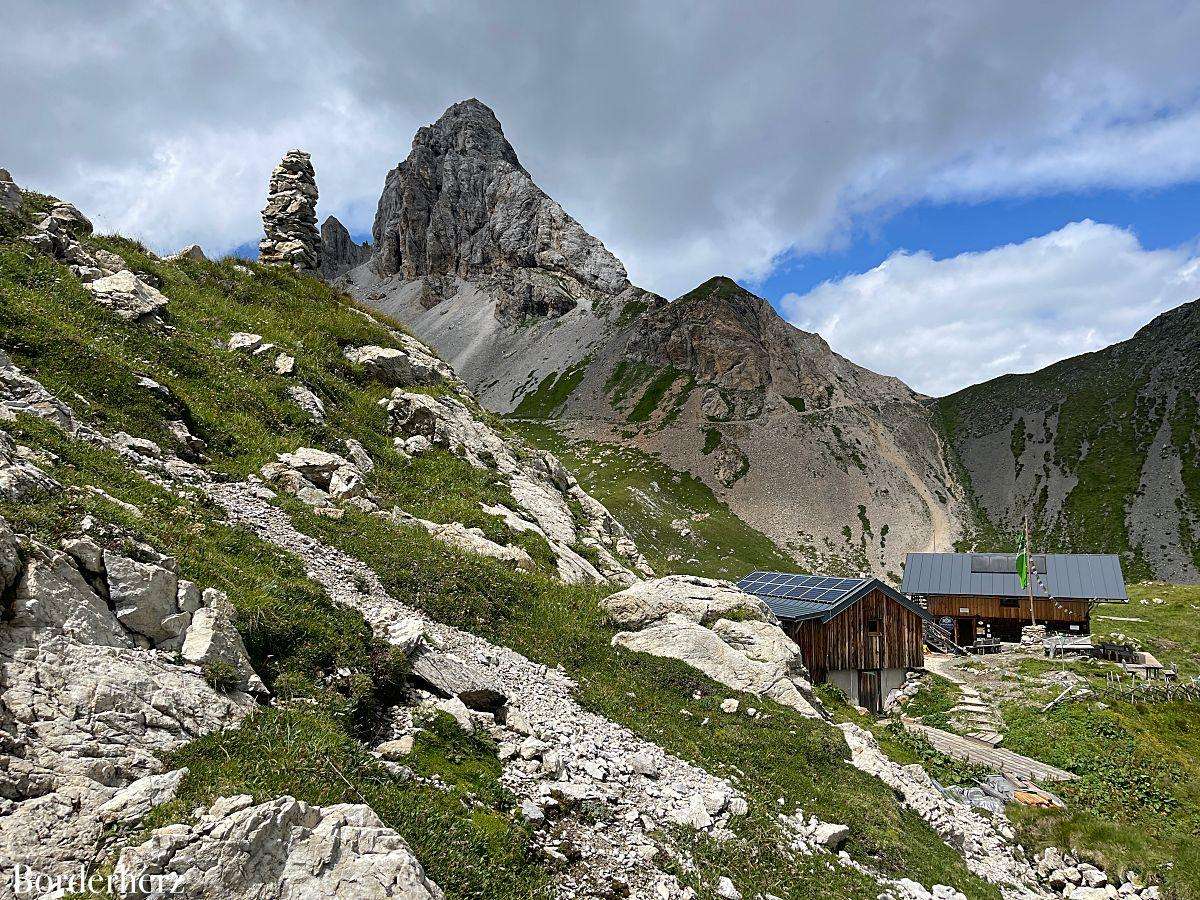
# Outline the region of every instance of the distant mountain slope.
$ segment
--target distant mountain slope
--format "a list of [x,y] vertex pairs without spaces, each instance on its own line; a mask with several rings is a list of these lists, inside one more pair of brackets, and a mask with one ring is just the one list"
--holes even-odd
[[701,479],[732,511],[794,557],[801,568],[843,572],[872,571],[898,578],[906,551],[949,547],[960,535],[967,506],[949,470],[925,400],[899,381],[870,372],[833,353],[821,337],[792,328],[765,302],[724,277],[713,279],[672,303],[630,284],[623,265],[531,180],[490,109],[472,99],[452,106],[436,123],[418,131],[411,154],[388,175],[374,225],[376,256],[346,276],[355,297],[400,319],[440,352],[491,410],[550,421],[572,438],[627,447],[657,455],[667,466]]
[[1127,577],[1148,577],[1187,582],[1200,581],[1200,441],[1196,430],[1200,377],[1200,300],[1162,314],[1128,340],[1096,352],[1069,359],[1030,375],[1009,375],[965,389],[938,402],[940,417],[984,520],[981,535],[993,544],[995,530],[1013,532],[1028,509],[1049,548],[1120,552]]
[[898,380],[870,372],[833,353],[821,337],[789,326],[769,304],[726,278],[714,278],[673,302],[654,305],[591,359],[583,376],[558,409],[534,410],[559,417],[569,433],[631,444],[702,480],[739,516],[789,551],[804,568],[899,575],[906,552],[951,545],[959,536],[966,511],[961,492],[946,467],[929,412],[921,398]]

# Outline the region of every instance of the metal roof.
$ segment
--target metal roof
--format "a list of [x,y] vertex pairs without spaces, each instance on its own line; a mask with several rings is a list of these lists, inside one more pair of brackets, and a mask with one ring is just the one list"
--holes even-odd
[[[908,553],[901,589],[907,595],[924,595],[1026,597],[1030,592],[1021,586],[1014,566],[994,565],[1003,559],[1016,561],[1013,554],[931,553]],[[1040,573],[1050,596],[1061,599],[1129,601],[1118,556],[1111,554],[1035,554],[1035,561],[1044,560],[1045,571]],[[1049,595],[1033,579],[1034,596],[1044,598]],[[1007,572],[978,570],[1008,568]]]
[[875,578],[844,578],[833,576],[755,571],[737,581],[737,588],[761,598],[779,619],[792,621],[816,619],[826,623],[874,589],[880,589],[892,599],[926,619],[931,618],[926,611],[892,588]]

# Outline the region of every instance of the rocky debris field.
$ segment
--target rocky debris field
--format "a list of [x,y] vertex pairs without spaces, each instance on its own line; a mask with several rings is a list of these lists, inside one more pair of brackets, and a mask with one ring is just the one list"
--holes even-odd
[[93,224],[78,209],[69,203],[57,202],[22,239],[33,247],[68,265],[97,303],[113,311],[118,316],[128,321],[147,320],[163,321],[167,310],[167,299],[151,281],[149,276],[137,274],[127,269],[122,257],[103,249],[89,249],[78,239],[92,234]]
[[559,893],[564,896],[603,896],[617,887],[633,890],[637,896],[684,897],[678,883],[653,862],[660,852],[655,833],[677,826],[720,833],[732,817],[746,812],[745,802],[729,784],[675,758],[619,726],[582,709],[571,696],[572,683],[565,673],[536,664],[506,648],[495,646],[471,634],[436,623],[387,594],[374,572],[362,563],[295,530],[285,512],[264,502],[245,484],[212,484],[211,491],[233,519],[304,560],[312,576],[336,600],[359,609],[376,632],[415,655],[414,671],[443,701],[443,708],[472,727],[487,728],[497,740],[505,763],[504,784],[514,792],[550,855],[565,867]]
[[1057,895],[1076,900],[1116,900],[1121,897],[1130,900],[1158,900],[1161,892],[1158,886],[1148,886],[1136,871],[1127,870],[1120,877],[1113,879],[1103,870],[1055,847],[1050,847],[1035,856],[1034,861],[1039,882]]

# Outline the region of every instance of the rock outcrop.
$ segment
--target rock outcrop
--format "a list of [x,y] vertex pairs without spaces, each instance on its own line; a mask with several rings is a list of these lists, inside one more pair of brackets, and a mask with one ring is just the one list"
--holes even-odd
[[[511,529],[531,531],[542,536],[555,553],[560,577],[566,582],[605,581],[628,585],[653,572],[619,522],[597,501],[587,493],[554,455],[544,451],[517,452],[513,437],[504,437],[472,412],[463,400],[449,394],[436,397],[396,388],[385,403],[396,448],[411,455],[433,448],[443,449],[479,468],[495,471],[507,483],[515,508],[496,506],[486,511],[504,517]],[[591,550],[591,559],[584,556],[576,547]]]
[[346,228],[335,216],[328,216],[321,226],[320,235],[319,272],[326,281],[332,281],[361,264],[371,257],[371,246],[367,243],[360,245],[355,242]]
[[21,206],[21,190],[14,182],[11,175],[7,169],[0,168],[0,209],[7,213],[16,214]]
[[[88,534],[65,540],[61,551],[26,537],[18,539],[0,522],[0,584],[12,607],[0,633],[0,798],[0,857],[52,874],[99,862],[112,826],[131,826],[154,805],[171,799],[183,773],[163,773],[160,755],[210,731],[235,724],[255,706],[251,698],[228,684],[224,694],[206,682],[203,660],[174,662],[181,634],[194,630],[193,617],[210,608],[194,585],[179,578],[171,560],[160,557],[153,563],[104,549]],[[235,631],[229,631],[225,656],[239,666],[242,686],[259,685]]]
[[316,209],[318,194],[314,173],[309,154],[295,149],[287,152],[272,173],[269,185],[267,202],[262,212],[265,235],[259,244],[260,261],[264,263],[289,265],[301,272],[314,273],[319,269],[318,251],[321,239],[316,227]]
[[437,122],[418,131],[408,158],[388,174],[373,228],[376,251],[373,266],[380,276],[399,275],[408,280],[426,279],[427,302],[434,303],[454,292],[453,278],[478,280],[498,299],[497,314],[506,321],[564,314],[580,303],[590,304],[595,296],[615,298],[630,287],[623,265],[534,183],[506,138],[493,111],[474,98],[452,105]]
[[122,257],[105,249],[84,244],[94,229],[90,220],[71,204],[58,202],[22,240],[68,266],[97,303],[109,309],[120,318],[129,321],[158,321],[165,317],[168,300],[156,287],[152,275],[134,273],[127,268]]
[[[349,803],[320,808],[286,796],[256,805],[249,795],[218,799],[191,823],[156,829],[142,845],[125,849],[117,860],[116,873],[145,884],[160,883],[163,890],[153,896],[171,896],[175,892],[196,900],[223,900],[230,897],[254,897],[263,900],[293,900],[304,897],[351,897],[366,900],[397,898],[404,900],[441,900],[443,892],[431,881],[405,841],[365,805]],[[147,896],[138,889],[118,896],[131,898]]]
[[662,620],[673,613],[697,624],[706,624],[721,618],[747,616],[760,621],[772,623],[776,620],[761,599],[741,591],[728,582],[686,575],[674,575],[643,582],[602,600],[605,610],[612,622],[620,627],[638,629]]
[[738,590],[731,583],[686,576],[671,576],[638,584],[602,600],[602,605],[613,622],[641,630],[618,632],[611,643],[628,650],[679,660],[732,689],[769,698],[813,718],[823,718],[822,708],[813,694],[798,646],[786,636],[762,601]]

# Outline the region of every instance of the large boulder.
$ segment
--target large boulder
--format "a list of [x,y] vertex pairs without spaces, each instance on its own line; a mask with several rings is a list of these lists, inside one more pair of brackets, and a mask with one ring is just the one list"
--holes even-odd
[[220,664],[227,668],[233,679],[233,687],[242,690],[262,691],[264,687],[251,665],[242,639],[234,624],[235,609],[223,591],[210,588],[203,592],[203,605],[192,614],[190,624],[184,636],[180,653],[186,661],[202,666]]
[[750,659],[776,668],[786,673],[792,678],[807,678],[807,673],[799,646],[776,625],[759,620],[733,620],[721,619],[709,626],[725,643],[743,653]]
[[[231,897],[253,897],[257,900],[297,900],[322,897],[351,897],[363,900],[398,898],[405,900],[439,900],[444,894],[428,877],[404,840],[392,829],[385,827],[369,806],[355,804],[315,807],[287,796],[256,805],[251,797],[245,795],[217,800],[195,823],[157,828],[143,844],[122,850],[116,871],[163,879],[192,900],[224,900]],[[125,897],[141,897],[145,894],[131,893]],[[161,895],[172,896],[168,888]]]
[[442,696],[460,699],[468,708],[485,711],[494,712],[506,703],[506,694],[500,682],[489,672],[477,666],[469,665],[460,657],[423,642],[418,644],[410,658],[411,673],[431,686]]
[[390,348],[369,345],[349,348],[343,352],[348,361],[362,368],[365,373],[391,387],[403,387],[418,384],[431,384],[443,379],[445,366],[435,357],[426,351]]
[[169,302],[164,295],[126,269],[90,282],[86,286],[97,303],[111,310],[122,319],[130,321],[162,316]]
[[639,628],[675,615],[694,623],[705,624],[720,618],[734,617],[771,623],[776,621],[769,609],[759,598],[739,590],[730,582],[685,575],[673,575],[638,583],[603,600],[602,604],[610,619],[617,625],[627,628]]
[[314,448],[301,447],[293,453],[277,454],[277,462],[264,466],[261,471],[263,477],[283,490],[314,506],[327,505],[333,500],[361,497],[367,494],[365,471],[344,457]]
[[671,614],[663,620],[640,631],[617,633],[612,640],[613,645],[628,650],[681,661],[720,683],[735,690],[768,697],[813,718],[822,717],[816,707],[802,692],[787,669],[778,665],[750,658],[742,651],[726,643],[717,632],[693,621],[686,616]]
[[30,553],[22,576],[16,587],[11,600],[12,618],[10,624],[16,627],[48,629],[61,633],[80,643],[116,647],[131,647],[133,642],[116,620],[104,599],[97,594],[83,577],[72,557],[65,553],[36,545]]
[[177,601],[180,580],[175,572],[158,565],[140,562],[107,550],[104,554],[104,562],[110,599],[114,606],[117,619],[129,630],[142,635],[154,643],[168,640],[178,634],[162,623],[179,612]]

